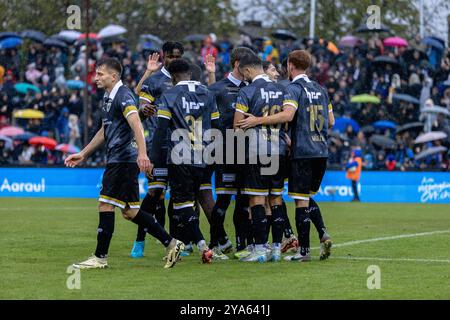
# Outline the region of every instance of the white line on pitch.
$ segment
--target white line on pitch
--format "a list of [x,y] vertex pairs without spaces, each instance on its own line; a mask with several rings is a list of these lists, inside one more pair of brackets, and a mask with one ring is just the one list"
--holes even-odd
[[[406,238],[411,238],[416,237],[433,235],[437,234],[450,233],[450,230],[442,230],[438,231],[424,232],[422,233],[408,234],[393,236],[374,238],[362,240],[352,241],[342,243],[334,244],[333,243],[333,248],[340,247],[350,246],[353,245],[365,243],[375,242],[387,240],[394,240]],[[320,249],[320,247],[314,247],[316,248],[311,248],[314,249]]]
[[[44,208],[46,209],[43,211],[52,211],[56,210],[60,211],[67,210],[74,210],[91,209],[89,208],[93,206],[79,207],[57,207],[55,204],[55,207]],[[5,208],[0,208],[0,211],[27,211],[34,210],[33,207],[29,206],[31,207],[25,207]]]
[[333,256],[329,258],[331,259],[354,260],[361,260],[378,261],[407,262],[435,262],[446,263],[450,263],[450,259],[446,260],[440,259],[422,259],[402,258],[387,258],[367,257],[354,257],[348,256],[350,257],[340,256]]

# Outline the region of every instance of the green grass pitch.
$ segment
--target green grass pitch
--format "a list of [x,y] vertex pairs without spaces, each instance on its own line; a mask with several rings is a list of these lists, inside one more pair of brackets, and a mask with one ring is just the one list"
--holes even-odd
[[[77,199],[11,199],[1,198],[0,205],[0,299],[286,299],[450,299],[450,211],[448,205],[338,203],[320,203],[326,225],[335,243],[330,260],[318,261],[318,238],[313,225],[311,231],[311,240],[313,261],[306,263],[287,262],[258,264],[241,263],[236,260],[219,261],[209,265],[202,265],[196,249],[191,257],[184,258],[171,270],[163,269],[164,248],[152,238],[147,237],[145,257],[141,259],[131,259],[129,255],[137,226],[122,219],[117,210],[116,227],[110,250],[109,268],[104,270],[81,270],[81,289],[68,290],[66,283],[68,278],[67,267],[88,257],[95,249],[98,218],[95,200]],[[374,265],[379,266],[381,289],[368,289],[367,282],[372,274],[367,272],[368,267]],[[230,207],[226,221],[226,229],[233,240],[232,211]],[[209,229],[205,218],[202,214],[201,222],[204,235],[209,239]],[[294,223],[293,204],[288,203],[290,218]]]

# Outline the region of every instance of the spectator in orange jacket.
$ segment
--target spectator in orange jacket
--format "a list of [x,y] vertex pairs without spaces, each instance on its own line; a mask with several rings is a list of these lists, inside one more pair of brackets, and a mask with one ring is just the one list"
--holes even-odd
[[360,179],[361,172],[362,166],[362,154],[361,149],[357,148],[359,149],[353,149],[352,152],[351,157],[348,162],[346,166],[346,178],[350,180],[351,180],[354,197],[351,201],[355,201],[359,202],[360,200],[357,185]]

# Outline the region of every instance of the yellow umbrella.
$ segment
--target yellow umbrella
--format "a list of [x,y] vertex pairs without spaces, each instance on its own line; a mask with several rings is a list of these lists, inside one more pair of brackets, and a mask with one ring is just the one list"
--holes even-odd
[[21,110],[15,111],[13,116],[16,118],[27,119],[43,119],[44,117],[44,113],[40,111],[32,109],[25,109]]

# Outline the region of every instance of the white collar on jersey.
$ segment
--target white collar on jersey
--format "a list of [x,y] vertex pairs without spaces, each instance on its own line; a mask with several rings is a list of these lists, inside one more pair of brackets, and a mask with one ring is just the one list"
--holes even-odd
[[[117,93],[119,89],[123,84],[123,83],[120,79],[113,88],[111,92],[108,97],[108,98],[112,100],[110,101],[114,100],[115,96]],[[106,93],[105,94],[106,96]]]
[[299,74],[299,75],[295,77],[292,81],[293,82],[294,82],[302,78],[307,82],[310,82],[310,80],[306,74]]
[[272,82],[268,76],[267,74],[261,74],[257,76],[251,81],[253,82],[259,79],[263,79],[268,82]]
[[[241,85],[242,81],[233,76],[233,75],[231,71],[228,75],[228,80],[229,80],[238,87]],[[244,84],[245,82],[247,86],[248,84],[248,83],[244,81]]]
[[169,78],[171,78],[171,76],[167,69],[163,66],[161,70],[161,72]]
[[196,85],[197,86],[201,85],[201,83],[197,81],[181,81],[176,84],[177,85],[187,85],[189,89],[190,92],[195,92]]

